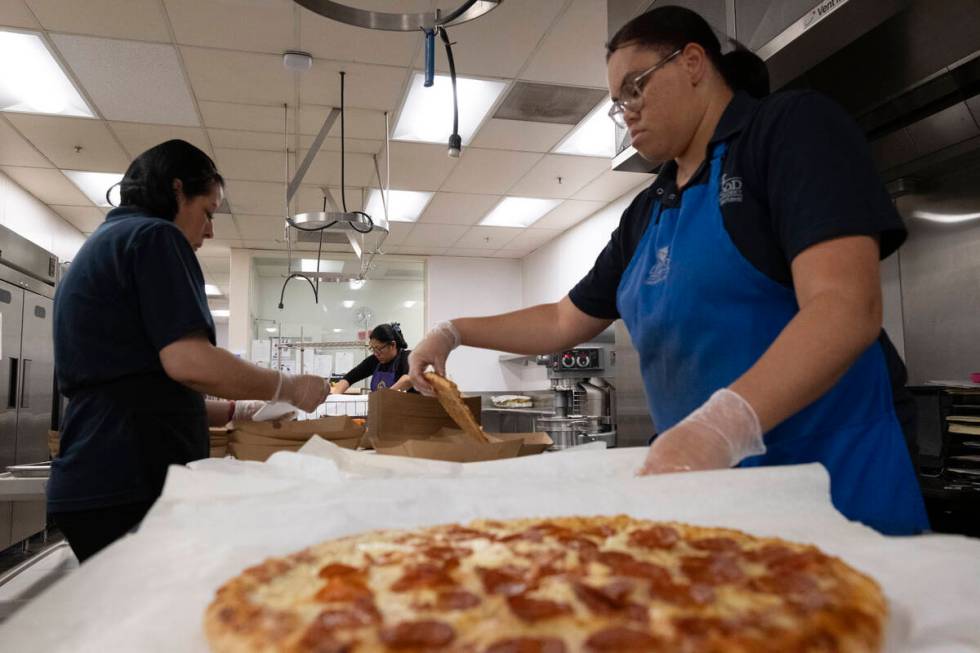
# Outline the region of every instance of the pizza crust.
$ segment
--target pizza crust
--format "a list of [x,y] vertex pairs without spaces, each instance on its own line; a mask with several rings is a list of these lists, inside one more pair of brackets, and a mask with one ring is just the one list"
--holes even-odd
[[[405,531],[379,531],[324,542],[284,558],[274,558],[249,569],[219,589],[205,616],[205,632],[212,650],[221,653],[284,651],[306,653],[411,650],[469,652],[674,650],[739,652],[786,651],[861,653],[879,650],[888,609],[877,583],[844,563],[810,546],[723,529],[641,520],[620,516],[476,521],[466,526],[448,525]],[[537,648],[514,648],[529,638]]]
[[424,376],[436,393],[438,401],[457,425],[470,437],[479,442],[488,443],[491,441],[478,423],[470,410],[463,401],[457,384],[434,372],[425,372]]

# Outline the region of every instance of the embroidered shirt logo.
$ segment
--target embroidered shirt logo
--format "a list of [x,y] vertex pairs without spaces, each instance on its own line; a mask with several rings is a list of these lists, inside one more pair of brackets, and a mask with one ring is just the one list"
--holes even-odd
[[734,177],[723,174],[721,178],[721,186],[719,194],[719,205],[723,205],[735,202],[742,202],[743,198],[743,183],[741,177]]
[[669,247],[663,247],[658,249],[656,254],[657,260],[650,272],[645,282],[646,285],[656,285],[662,283],[666,278],[668,274],[670,265]]

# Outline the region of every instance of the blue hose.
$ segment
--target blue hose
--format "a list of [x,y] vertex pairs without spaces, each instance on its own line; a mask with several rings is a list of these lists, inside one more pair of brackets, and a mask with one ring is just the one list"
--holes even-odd
[[435,70],[435,30],[424,29],[425,39],[425,76],[424,87],[433,87]]

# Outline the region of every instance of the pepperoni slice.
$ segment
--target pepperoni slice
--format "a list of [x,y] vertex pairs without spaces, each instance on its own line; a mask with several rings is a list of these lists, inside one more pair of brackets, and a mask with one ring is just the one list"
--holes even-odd
[[563,641],[557,638],[547,637],[521,637],[498,640],[485,649],[484,653],[566,653],[567,649]]
[[604,587],[597,587],[581,582],[573,583],[573,589],[577,597],[592,611],[598,614],[614,614],[623,610],[628,604],[628,598],[633,588],[632,584],[627,581],[615,581]]
[[715,537],[713,538],[705,538],[691,541],[690,544],[692,547],[700,550],[716,552],[727,552],[734,553],[740,551],[741,547],[734,539],[725,537]]
[[656,582],[650,584],[650,597],[684,606],[705,605],[714,600],[714,591],[711,586],[698,583],[690,584],[676,583],[672,581],[662,583]]
[[439,610],[447,611],[452,610],[462,610],[469,609],[482,603],[480,597],[470,592],[463,590],[449,590],[439,593],[436,601],[436,605]]
[[585,643],[586,650],[598,652],[633,653],[664,651],[669,650],[661,640],[646,632],[621,626],[614,626],[599,631],[590,636]]
[[523,593],[530,587],[529,570],[510,565],[497,568],[489,568],[477,567],[476,571],[479,575],[486,592],[492,594],[501,594],[505,596],[511,596]]
[[596,556],[599,562],[611,568],[615,574],[620,575],[651,580],[657,582],[666,582],[670,580],[670,574],[667,569],[656,564],[638,560],[627,553],[619,551],[602,551]]
[[744,579],[744,573],[736,557],[728,554],[715,554],[708,556],[686,556],[681,559],[681,569],[693,582],[714,585],[739,582]]
[[380,630],[380,639],[391,649],[422,649],[444,647],[455,639],[455,631],[451,626],[443,622],[432,620],[402,622]]
[[549,619],[571,613],[573,609],[569,605],[549,600],[531,598],[523,594],[507,597],[508,605],[513,613],[522,620],[531,622]]
[[452,586],[457,584],[442,566],[428,563],[424,563],[408,568],[402,577],[393,583],[390,588],[393,592],[403,592],[416,589]]
[[318,577],[325,579],[344,577],[360,576],[363,572],[359,569],[345,564],[337,563],[331,563],[321,568],[318,573]]
[[354,577],[335,577],[329,579],[317,593],[315,599],[322,602],[352,602],[362,600],[374,600],[370,589],[363,584],[360,580]]
[[767,545],[757,549],[751,550],[744,553],[747,559],[764,564],[771,571],[780,573],[805,570],[822,563],[827,559],[826,555],[815,549],[807,549],[798,551],[782,545]]
[[441,546],[437,545],[428,547],[423,550],[423,555],[433,562],[441,563],[445,568],[449,569],[457,567],[459,563],[459,559],[472,554],[472,550],[465,547],[459,547]]
[[[490,536],[488,533],[474,529],[458,525],[451,525],[442,532],[445,538],[452,540],[466,540],[471,539],[486,538]],[[501,523],[499,527],[504,527]]]
[[786,573],[777,575],[770,575],[754,578],[749,581],[748,586],[753,590],[776,595],[782,597],[792,604],[808,610],[818,609],[827,604],[827,597],[813,578],[796,573]]
[[642,548],[657,549],[670,549],[679,541],[680,537],[678,532],[674,528],[663,526],[655,526],[650,528],[640,529],[632,532],[629,537],[629,543],[634,546]]
[[682,634],[687,638],[699,639],[709,637],[712,633],[729,634],[734,633],[734,628],[719,618],[711,616],[682,616],[674,619],[673,624],[677,631]]

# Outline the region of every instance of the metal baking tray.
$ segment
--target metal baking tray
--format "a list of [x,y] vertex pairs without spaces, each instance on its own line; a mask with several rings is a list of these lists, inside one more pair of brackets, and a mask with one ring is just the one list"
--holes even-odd
[[51,466],[50,462],[43,462],[39,463],[25,464],[7,466],[6,469],[14,478],[38,478],[50,476],[50,470]]

